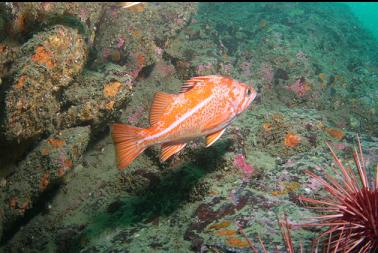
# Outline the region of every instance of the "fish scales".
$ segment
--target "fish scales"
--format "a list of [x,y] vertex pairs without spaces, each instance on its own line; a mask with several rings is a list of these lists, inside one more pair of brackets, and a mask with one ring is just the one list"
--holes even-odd
[[150,128],[143,129],[123,124],[114,124],[112,127],[112,134],[116,147],[118,164],[118,168],[122,169],[126,167],[142,152],[148,147],[157,144],[162,144],[161,161],[165,161],[171,156],[184,148],[187,142],[198,137],[206,136],[206,147],[212,145],[224,132],[225,128],[235,120],[236,116],[245,111],[256,96],[256,91],[250,86],[227,77],[217,76],[207,76],[195,77],[185,82],[179,94],[168,94],[159,92],[155,95],[154,100],[151,106],[150,117]]

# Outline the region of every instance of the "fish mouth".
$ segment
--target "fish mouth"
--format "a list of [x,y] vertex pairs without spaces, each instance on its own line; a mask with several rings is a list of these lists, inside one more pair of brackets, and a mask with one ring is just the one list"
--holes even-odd
[[249,102],[251,102],[256,98],[257,94],[258,93],[254,90],[253,89],[253,94],[251,96],[251,101]]
[[244,108],[244,110],[243,111],[247,109],[256,97],[257,96],[257,92],[254,90],[252,90],[252,94],[250,96],[248,100],[244,101],[243,106],[242,104],[242,108]]

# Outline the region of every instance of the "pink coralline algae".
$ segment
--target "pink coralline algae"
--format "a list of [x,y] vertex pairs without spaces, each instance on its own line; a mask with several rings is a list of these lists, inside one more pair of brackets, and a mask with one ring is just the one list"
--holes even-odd
[[314,191],[318,191],[321,187],[321,185],[318,181],[313,178],[310,178],[308,183],[305,185],[309,188]]
[[221,63],[221,66],[225,74],[231,74],[233,68],[232,64],[228,63],[229,64],[225,64]]
[[156,47],[155,50],[155,52],[159,57],[162,56],[163,52],[163,49],[159,47]]
[[234,163],[233,161],[234,166],[241,170],[247,177],[250,177],[254,171],[254,169],[251,165],[247,163],[244,155],[240,154],[239,154],[234,157]]
[[234,205],[238,205],[239,201],[239,199],[237,195],[237,190],[233,189],[234,190],[231,190],[229,197],[232,202]]
[[273,69],[271,65],[269,64],[263,63],[260,67],[260,74],[262,78],[266,81],[270,83],[273,81]]
[[185,20],[181,18],[177,18],[176,20],[176,24],[180,26],[184,24]]
[[118,39],[117,46],[116,44],[117,48],[122,48],[123,47],[125,43],[125,39],[121,37]]
[[242,71],[241,75],[247,78],[249,78],[253,75],[252,74],[250,69],[252,64],[251,63],[251,62],[246,61],[244,62],[243,62],[239,65]]
[[208,63],[207,65],[203,64],[199,65],[196,70],[197,70],[197,74],[200,74],[206,71],[211,69],[212,67],[212,63]]
[[83,22],[85,22],[88,16],[88,10],[86,9],[81,9],[79,13],[80,20]]
[[117,18],[119,14],[118,9],[120,8],[111,8],[110,10],[110,14],[113,18]]
[[110,56],[111,52],[109,48],[104,48],[102,52],[103,58],[106,59]]
[[174,67],[171,65],[166,64],[162,61],[160,61],[156,63],[155,68],[158,73],[163,77],[166,77],[172,75],[175,71]]
[[289,161],[288,159],[286,163],[282,165],[283,168],[287,168],[294,167],[292,166],[296,163],[292,160],[290,158]]
[[134,77],[134,79],[138,77],[139,73],[142,69],[142,66],[137,66],[137,68],[130,72],[129,74],[133,79]]
[[301,79],[297,79],[292,85],[288,86],[288,89],[296,94],[297,96],[301,97],[305,96],[310,89],[310,88],[305,81],[304,78],[299,78]]
[[52,3],[50,2],[43,2],[42,5],[43,10],[48,11],[50,11],[52,6]]
[[138,122],[141,117],[145,114],[145,108],[143,106],[139,106],[133,114],[128,117],[128,122],[132,124],[134,124]]
[[343,150],[347,147],[346,144],[342,143],[333,143],[333,146],[338,150]]

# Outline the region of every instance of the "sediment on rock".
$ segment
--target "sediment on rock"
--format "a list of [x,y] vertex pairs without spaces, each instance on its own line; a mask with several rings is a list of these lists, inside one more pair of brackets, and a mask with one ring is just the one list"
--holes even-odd
[[22,46],[20,54],[22,57],[18,59],[14,67],[17,69],[13,84],[10,88],[5,97],[6,110],[4,127],[6,139],[23,141],[37,138],[43,134],[52,133],[55,129],[56,122],[59,117],[60,103],[58,95],[62,88],[67,87],[74,76],[81,72],[86,60],[87,49],[84,40],[77,30],[58,25],[48,31],[37,34],[30,40]]
[[8,2],[6,6],[7,8],[5,12],[9,15],[8,35],[12,38],[21,42],[28,38],[33,33],[38,32],[48,27],[60,24],[78,29],[81,34],[86,37],[89,44],[92,44],[95,38],[96,28],[103,12],[104,8],[110,5],[105,3],[80,3],[82,2],[70,3],[59,2],[53,3],[47,3],[32,2],[16,3]]
[[71,86],[62,92],[61,101],[60,116],[58,121],[60,129],[74,126],[90,124],[92,132],[103,129],[108,122],[115,119],[120,115],[120,111],[131,94],[133,86],[134,80],[122,67],[114,64],[108,63],[103,72],[97,72],[86,70],[73,81]]
[[90,127],[78,127],[69,129],[53,134],[48,138],[44,140],[22,161],[13,174],[5,179],[5,185],[2,185],[0,197],[0,231],[5,237],[9,237],[11,233],[5,234],[2,232],[11,231],[17,228],[18,222],[24,218],[31,210],[36,211],[36,203],[40,201],[40,196],[52,189],[63,180],[65,174],[74,168],[80,161],[83,153],[87,146],[89,139]]

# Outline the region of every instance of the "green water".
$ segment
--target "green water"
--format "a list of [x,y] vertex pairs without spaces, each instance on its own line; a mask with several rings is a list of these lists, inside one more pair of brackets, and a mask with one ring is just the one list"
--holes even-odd
[[352,11],[366,28],[373,33],[374,37],[378,40],[378,25],[377,27],[378,19],[378,3],[362,2],[363,3],[357,2],[347,2],[349,3],[345,3],[350,7]]
[[[224,2],[220,3],[190,2],[140,3],[132,8],[124,8],[132,3],[2,2],[0,6],[0,252],[95,253],[190,253],[309,252],[319,236],[324,235],[316,250],[329,252],[330,245],[339,245],[339,252],[378,252],[377,214],[378,202],[377,174],[378,148],[378,3]],[[286,248],[288,235],[293,243],[293,251]],[[354,147],[364,156],[355,161]],[[165,161],[160,158],[173,151],[177,152]],[[148,147],[134,159],[131,154],[137,155],[145,143]],[[217,133],[219,138],[209,146],[209,142]],[[132,159],[128,167],[118,164]],[[252,87],[257,93],[251,102]],[[370,190],[360,189],[366,183]],[[363,215],[350,215],[356,210]]]

